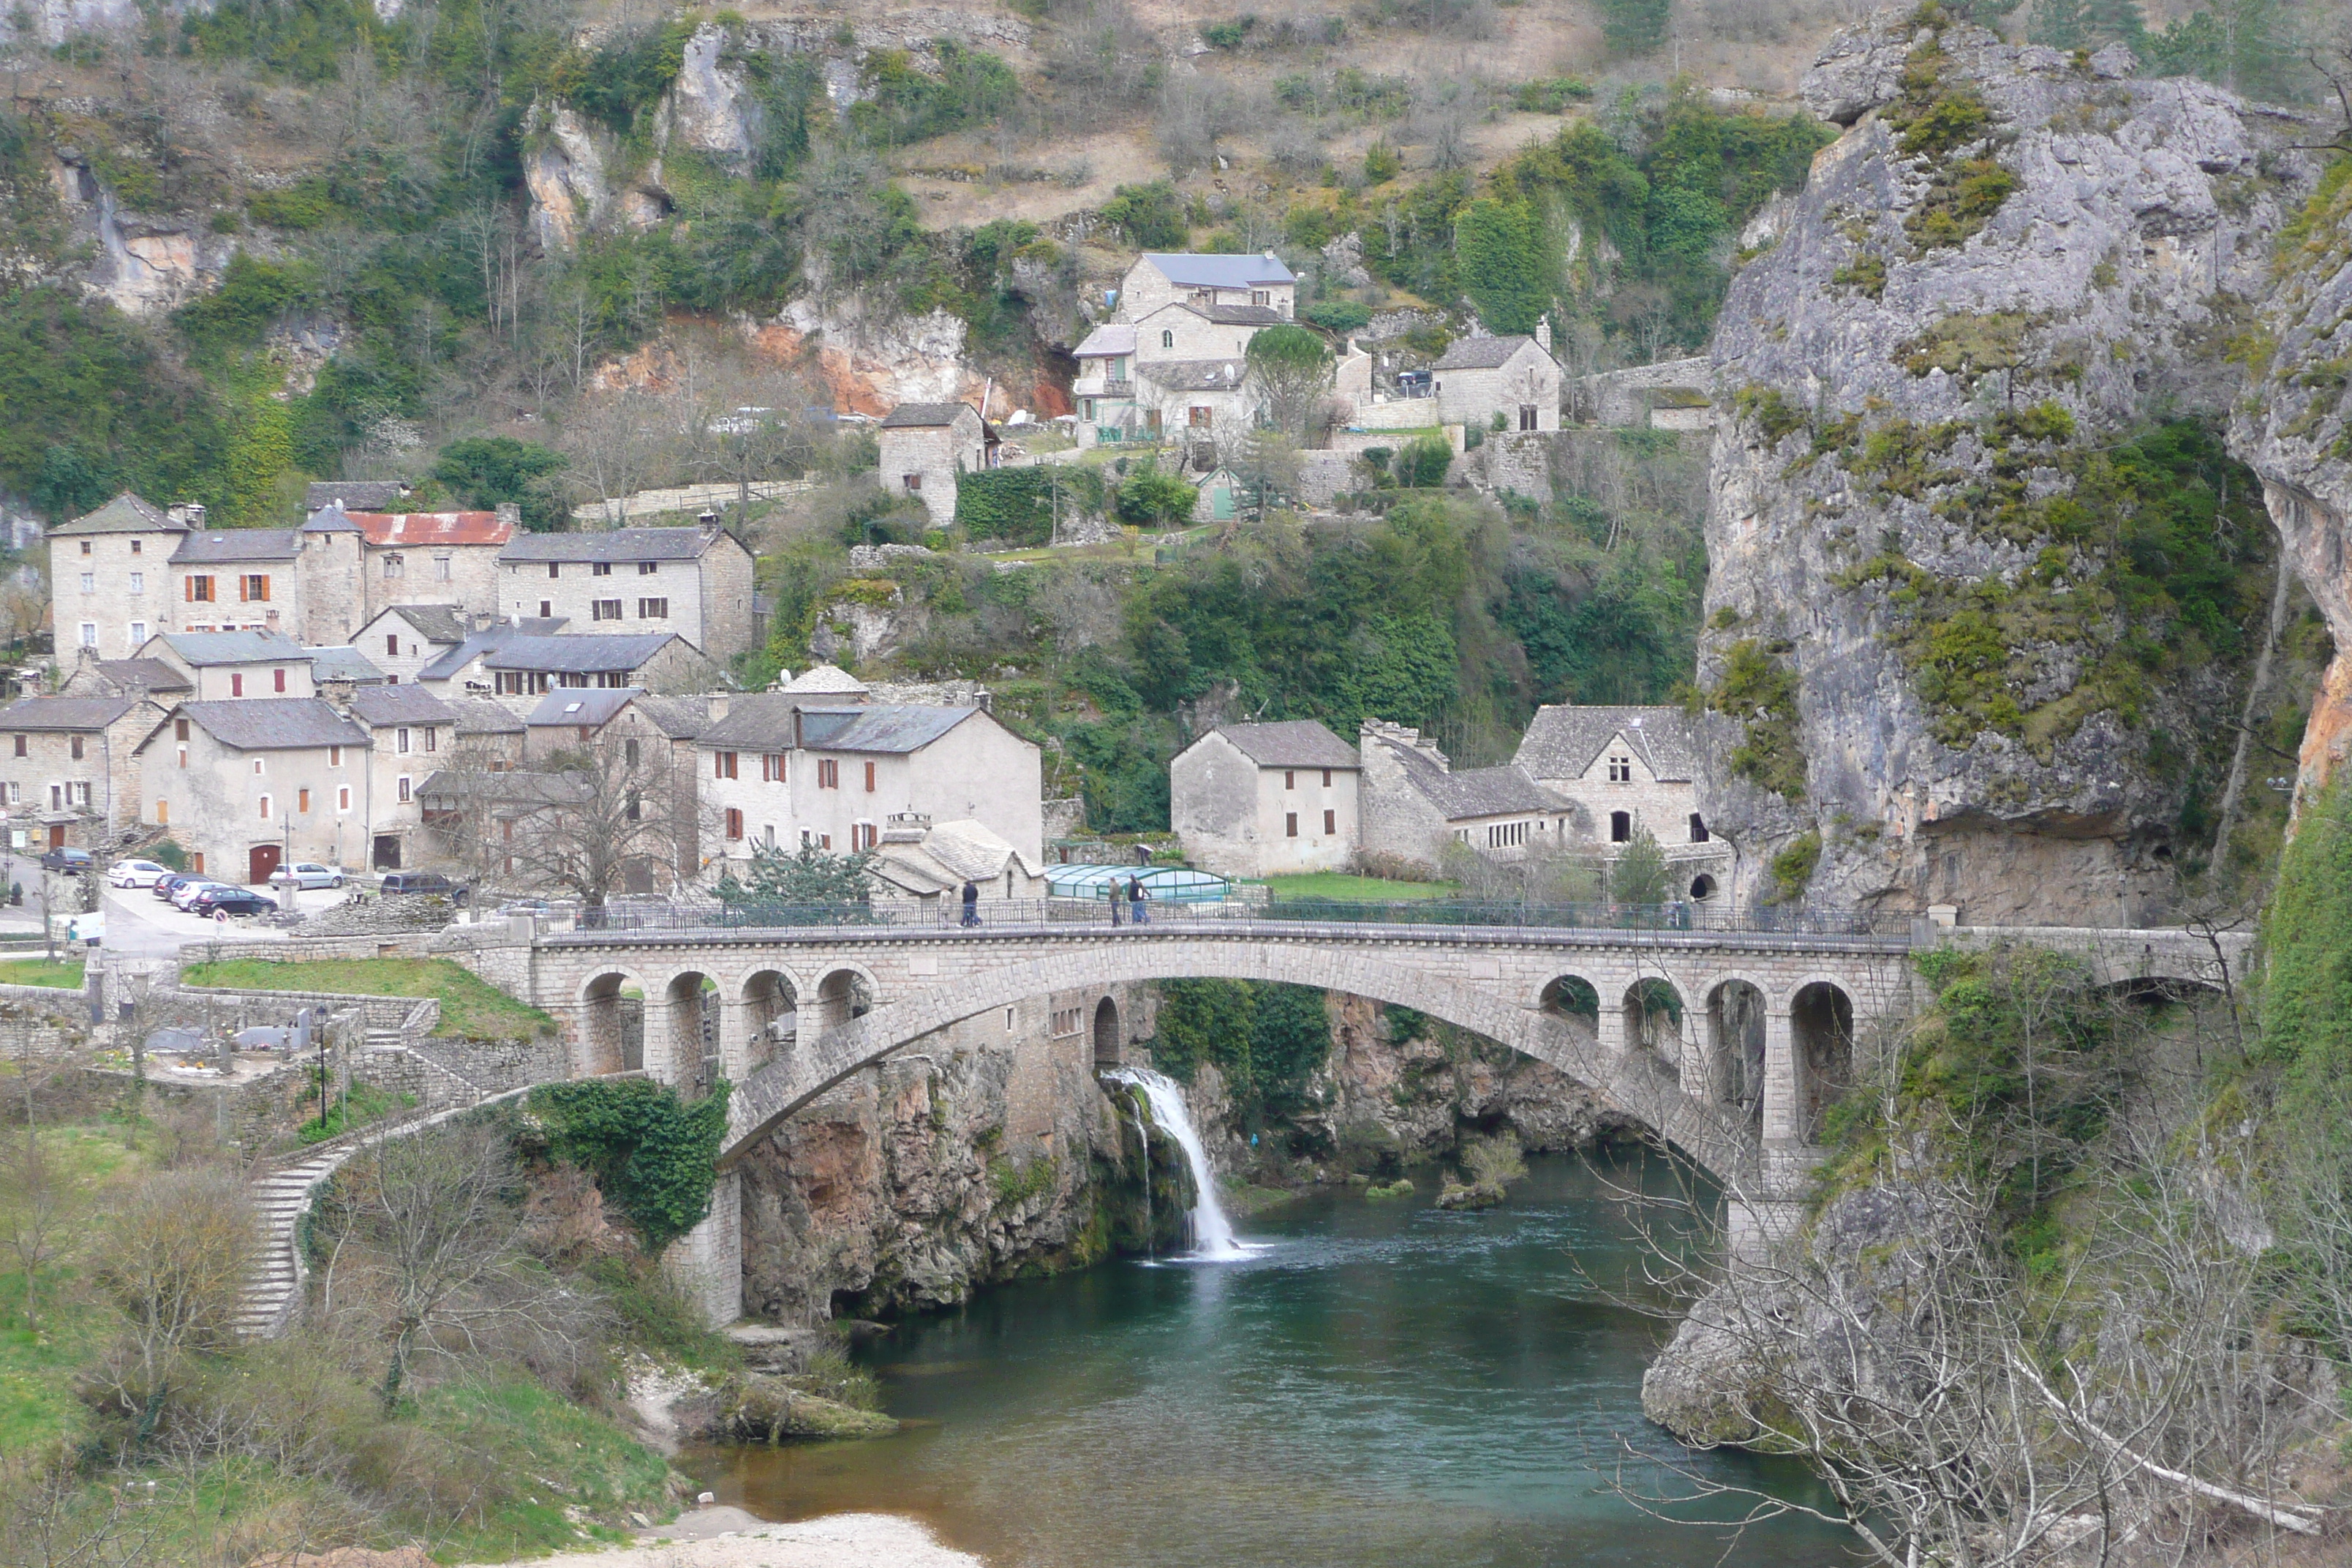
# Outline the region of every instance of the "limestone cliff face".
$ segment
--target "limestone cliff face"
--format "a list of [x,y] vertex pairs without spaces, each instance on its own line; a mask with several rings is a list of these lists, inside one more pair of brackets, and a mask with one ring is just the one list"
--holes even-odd
[[1805,85],[1815,110],[1851,128],[1822,153],[1776,239],[1735,279],[1712,351],[1719,407],[1707,526],[1711,574],[1699,671],[1719,739],[1702,784],[1710,823],[1739,849],[1738,894],[1909,910],[1953,902],[1971,922],[2128,923],[2163,912],[2176,851],[2194,851],[2183,809],[2228,771],[2227,735],[2267,604],[2268,538],[2220,519],[2195,543],[2212,574],[2202,610],[2189,605],[2173,541],[2143,536],[2164,489],[2112,454],[2157,419],[2223,414],[2242,378],[2224,353],[2269,288],[2273,240],[2311,188],[2302,128],[2198,81],[2139,81],[2121,48],[2088,59],[2002,42],[1982,28],[1887,18],[1832,46]]
[[2290,564],[2322,611],[2337,651],[2315,700],[2304,742],[2298,805],[2328,779],[2352,742],[2352,573],[2347,565],[2347,532],[2352,526],[2352,409],[2346,397],[2352,377],[2352,179],[2339,171],[2282,236],[2253,345],[2257,384],[2235,407],[2231,447],[2258,474]]
[[1179,1149],[1155,1131],[1150,1150],[1150,1201],[1147,1208],[1138,1130],[1076,1058],[1032,1042],[1018,1049],[914,1049],[858,1075],[788,1121],[745,1163],[743,1194],[746,1314],[794,1324],[950,1306],[966,1300],[978,1286],[1024,1271],[1082,1266],[1121,1251],[1174,1247],[1192,1194]]

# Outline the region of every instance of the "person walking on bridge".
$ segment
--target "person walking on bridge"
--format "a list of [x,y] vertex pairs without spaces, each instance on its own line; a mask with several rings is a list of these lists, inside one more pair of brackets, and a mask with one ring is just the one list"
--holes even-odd
[[978,890],[975,883],[967,879],[961,888],[961,925],[968,928],[980,926],[981,922],[978,908]]
[[1148,895],[1138,879],[1131,876],[1128,880],[1128,897],[1132,924],[1139,926],[1148,923],[1149,918],[1145,904]]

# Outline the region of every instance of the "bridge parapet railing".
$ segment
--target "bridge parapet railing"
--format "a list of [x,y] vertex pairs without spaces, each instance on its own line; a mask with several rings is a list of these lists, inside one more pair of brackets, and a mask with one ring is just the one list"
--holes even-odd
[[1139,921],[1133,902],[1076,899],[982,900],[968,913],[960,903],[788,904],[778,903],[632,904],[583,911],[574,929],[555,940],[669,931],[783,931],[864,928],[914,931],[1040,930],[1213,924],[1277,930],[1341,926],[1588,931],[1633,940],[1669,940],[1707,935],[1818,940],[1871,940],[1877,943],[1909,945],[1911,928],[1908,919],[1852,911],[1787,908],[1739,909],[1712,902],[1640,905],[1604,902],[1535,903],[1447,900],[1367,900],[1302,898],[1252,901],[1145,900]]

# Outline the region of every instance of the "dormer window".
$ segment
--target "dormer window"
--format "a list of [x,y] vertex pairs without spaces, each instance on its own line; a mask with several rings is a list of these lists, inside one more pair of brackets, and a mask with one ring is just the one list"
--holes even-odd
[[1629,756],[1612,753],[1608,760],[1608,781],[1613,784],[1632,783],[1632,763]]

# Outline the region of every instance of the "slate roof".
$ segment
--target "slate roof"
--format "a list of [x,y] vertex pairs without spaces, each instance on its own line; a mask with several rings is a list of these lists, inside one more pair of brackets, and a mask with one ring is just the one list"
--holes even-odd
[[639,710],[665,735],[674,740],[690,740],[698,737],[710,724],[707,700],[648,695],[640,696],[637,705]]
[[25,731],[99,731],[107,728],[140,704],[140,699],[129,697],[109,698],[36,697],[21,699],[0,711],[0,730]]
[[1213,732],[1223,737],[1262,767],[1356,769],[1360,766],[1360,753],[1318,721],[1307,721],[1219,725]]
[[879,847],[877,875],[918,895],[958,891],[967,879],[978,883],[983,891],[1003,874],[1008,862],[1019,864],[1033,877],[1036,872],[1026,866],[1014,847],[975,819],[960,819],[934,826],[917,842],[892,841],[887,835]]
[[961,413],[970,411],[969,405],[957,402],[942,403],[913,403],[900,404],[880,421],[879,429],[936,427],[952,425]]
[[1561,780],[1580,778],[1604,749],[1621,735],[1657,780],[1684,783],[1695,779],[1699,750],[1689,718],[1676,707],[1555,705],[1538,708],[1515,755],[1515,763],[1535,777]]
[[1522,345],[1532,345],[1536,340],[1523,335],[1500,336],[1456,339],[1450,344],[1445,353],[1432,367],[1435,371],[1500,368]]
[[674,633],[586,635],[512,636],[488,652],[483,662],[489,668],[576,673],[637,669],[672,642],[682,640]]
[[[457,733],[461,736],[487,734],[521,734],[525,729],[524,722],[503,705],[482,699],[456,699],[446,703],[455,716]],[[401,689],[422,689],[415,687],[405,687]]]
[[527,725],[535,727],[580,726],[602,727],[632,701],[644,694],[640,689],[573,689],[552,690],[535,706],[524,721]]
[[803,708],[802,711],[802,739],[807,749],[861,752],[909,753],[935,741],[980,710],[974,708],[915,705],[883,705],[854,708]]
[[590,532],[516,534],[500,553],[499,562],[605,562],[612,563],[698,559],[714,536],[695,526],[660,528],[626,528]]
[[1076,358],[1130,356],[1136,352],[1136,329],[1132,323],[1106,323],[1094,329],[1074,353]]
[[1174,286],[1243,289],[1268,284],[1295,283],[1295,274],[1278,258],[1259,254],[1241,255],[1185,253],[1143,253],[1141,259],[1149,261]]
[[307,533],[349,532],[364,533],[340,500],[331,500],[311,513],[298,531]]
[[172,520],[163,511],[131,492],[125,491],[95,510],[49,530],[49,538],[66,535],[185,531],[187,524]]
[[1385,746],[1401,766],[1405,781],[1437,807],[1449,822],[1519,814],[1565,812],[1570,804],[1543,786],[1515,763],[1496,767],[1451,772],[1425,752],[1399,739],[1367,733],[1363,743]]
[[1203,316],[1214,324],[1227,325],[1273,326],[1286,324],[1288,320],[1278,310],[1267,306],[1219,304],[1201,305],[1188,303],[1185,307]]
[[97,668],[107,679],[125,688],[158,692],[187,691],[193,689],[192,682],[177,668],[161,659],[133,658],[125,659],[95,661]]
[[192,531],[184,535],[170,558],[173,563],[227,563],[255,561],[289,560],[298,555],[300,547],[299,531],[291,529],[245,529],[239,530]]
[[372,686],[354,692],[350,704],[352,713],[369,727],[406,724],[459,724],[460,715],[453,706],[427,689],[413,684]]
[[367,746],[369,733],[324,701],[313,699],[240,700],[181,703],[173,716],[191,720],[225,745],[243,751],[309,749],[331,745]]
[[515,525],[485,510],[429,512],[383,512],[362,510],[351,513],[352,521],[366,536],[371,546],[388,548],[507,544],[516,534]]
[[523,633],[511,625],[499,624],[475,631],[456,646],[448,648],[418,669],[415,679],[421,681],[448,679],[478,658]]
[[311,673],[314,681],[343,680],[361,685],[383,684],[386,680],[386,675],[356,648],[346,645],[304,649],[311,658]]
[[1231,390],[1240,387],[1246,378],[1246,363],[1238,355],[1220,360],[1176,360],[1140,363],[1136,368],[1136,374],[1168,391]]
[[783,687],[785,692],[799,695],[817,695],[865,694],[869,689],[851,675],[830,663],[819,663],[813,666]]
[[167,647],[188,664],[199,667],[271,662],[291,663],[310,661],[311,653],[283,633],[267,630],[238,630],[233,631],[160,634]]
[[767,752],[783,752],[793,749],[794,740],[793,713],[800,702],[786,693],[760,693],[732,697],[726,716],[707,723],[698,738],[700,744],[717,749]]
[[401,481],[313,481],[307,486],[305,502],[307,510],[315,512],[331,506],[352,510],[383,510],[396,504],[410,488]]
[[395,605],[385,607],[384,613],[397,615],[410,625],[420,637],[430,642],[447,645],[462,643],[468,634],[462,607],[455,605]]

